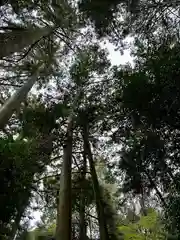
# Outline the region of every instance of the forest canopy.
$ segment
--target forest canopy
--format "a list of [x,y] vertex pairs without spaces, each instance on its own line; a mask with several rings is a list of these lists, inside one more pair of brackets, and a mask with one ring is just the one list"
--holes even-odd
[[[128,0],[80,0],[76,1],[66,0],[39,1],[31,0],[1,0],[0,5],[0,121],[0,239],[5,240],[150,240],[180,240],[180,106],[180,59],[179,55],[180,45],[179,21],[180,17],[180,1],[152,0],[148,1]],[[117,54],[116,64],[112,65],[110,45],[114,48]],[[123,52],[127,52],[133,61],[122,64]]]

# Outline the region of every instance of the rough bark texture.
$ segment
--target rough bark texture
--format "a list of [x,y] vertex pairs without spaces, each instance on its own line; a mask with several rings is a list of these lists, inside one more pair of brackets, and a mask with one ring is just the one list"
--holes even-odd
[[18,30],[9,32],[1,33],[0,34],[0,59],[3,59],[1,58],[6,57],[16,52],[20,52],[22,49],[31,45],[42,38],[44,36],[46,36],[51,33],[52,29],[52,27],[43,27],[45,28],[41,28],[22,30]]
[[63,164],[61,174],[60,181],[59,202],[58,209],[57,209],[56,240],[71,240],[71,174],[72,154],[72,136],[73,132],[72,127],[73,129],[73,124],[72,119],[69,119],[68,127],[67,132],[67,136],[64,148]]
[[25,99],[28,93],[36,81],[37,79],[37,74],[34,74],[28,82],[24,84],[21,88],[8,99],[0,109],[0,129],[3,129],[4,127],[8,122],[8,121],[11,117],[14,111],[18,109],[20,107],[21,101],[22,103]]
[[86,156],[84,152],[83,157],[83,166],[81,174],[81,183],[82,189],[81,189],[80,206],[80,210],[79,214],[80,218],[80,234],[79,239],[81,240],[85,240],[86,238],[86,226],[85,209],[85,203],[84,188],[84,184],[83,184],[86,178]]
[[13,224],[12,229],[10,234],[10,238],[8,239],[14,240],[17,232],[20,226],[20,222],[26,207],[27,207],[28,203],[28,200],[27,203],[22,206],[22,209],[18,212],[14,223]]
[[88,138],[88,128],[86,127],[84,127],[83,132],[83,137],[85,150],[89,160],[90,170],[92,178],[94,191],[95,197],[96,202],[98,219],[100,235],[100,240],[109,240],[108,232],[105,215],[104,212],[102,197],[102,194],[99,185],[97,174],[95,168],[92,154],[90,144]]

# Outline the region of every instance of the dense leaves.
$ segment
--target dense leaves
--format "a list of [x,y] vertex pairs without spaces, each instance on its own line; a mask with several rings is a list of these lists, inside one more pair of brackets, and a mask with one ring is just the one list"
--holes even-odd
[[[1,183],[0,196],[0,234],[12,240],[16,235],[17,239],[52,239],[59,228],[65,240],[69,240],[71,234],[73,240],[98,239],[102,240],[131,239],[179,239],[179,199],[180,183],[179,170],[180,118],[179,49],[179,1],[122,1],[118,0],[110,1],[58,1],[0,1],[2,19],[0,36],[1,60],[0,67],[2,71],[0,78],[1,95],[0,102],[9,114],[10,109],[3,105],[14,90],[29,80],[30,76],[36,72],[35,86],[27,97],[28,91],[17,94],[18,104],[13,106],[10,116],[1,129],[0,148],[0,179]],[[129,48],[134,59],[133,64],[120,65],[120,59],[117,58],[117,66],[111,66],[107,50],[101,40],[110,41],[115,46],[125,50],[127,36],[132,36],[133,43]],[[28,230],[27,217],[36,210],[40,215],[40,220],[34,223],[36,230]],[[69,216],[63,209],[66,205]],[[56,235],[57,240],[62,236]],[[21,102],[26,98],[26,103]],[[71,229],[68,233],[65,229]]]
[[1,138],[0,145],[1,162],[0,166],[1,176],[1,188],[0,192],[1,202],[1,215],[0,219],[1,225],[1,233],[6,233],[6,228],[11,222],[13,219],[15,222],[16,215],[17,217],[19,213],[23,214],[25,209],[29,202],[33,188],[33,179],[35,173],[41,173],[43,170],[43,166],[41,161],[37,157],[35,150],[36,142],[34,141],[13,140],[12,138],[6,139]]

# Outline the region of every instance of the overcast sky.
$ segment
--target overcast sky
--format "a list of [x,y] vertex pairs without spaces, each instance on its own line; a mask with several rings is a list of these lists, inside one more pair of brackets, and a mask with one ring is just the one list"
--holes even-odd
[[107,47],[109,51],[110,57],[109,55],[112,65],[117,65],[124,64],[128,62],[132,63],[133,61],[132,57],[130,55],[130,50],[124,50],[124,54],[122,56],[120,52],[121,51],[116,51],[114,50],[114,46],[111,44],[109,43],[108,42]]

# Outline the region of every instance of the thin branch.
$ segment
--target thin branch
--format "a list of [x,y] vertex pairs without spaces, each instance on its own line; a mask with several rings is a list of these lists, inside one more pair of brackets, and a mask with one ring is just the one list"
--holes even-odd
[[59,174],[56,174],[45,176],[33,181],[33,183],[37,183],[41,181],[42,180],[53,177],[59,177],[60,176],[60,172]]
[[75,157],[72,155],[72,157],[76,166],[77,166],[77,167],[80,172],[80,168],[77,162]]
[[97,220],[98,220],[98,218],[88,213],[85,214],[88,215],[88,216]]
[[23,86],[21,85],[14,84],[2,83],[0,81],[0,86],[6,86],[19,87],[19,88]]
[[74,53],[75,51],[65,39],[62,38],[64,37],[58,36],[61,34],[56,31],[54,31],[54,33],[59,39],[60,37],[60,40],[64,42]]

